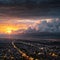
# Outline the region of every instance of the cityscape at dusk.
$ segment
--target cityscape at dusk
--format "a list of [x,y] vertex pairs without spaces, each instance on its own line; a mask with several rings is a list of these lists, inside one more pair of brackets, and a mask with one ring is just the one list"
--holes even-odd
[[0,60],[60,60],[60,1],[58,0],[0,0]]

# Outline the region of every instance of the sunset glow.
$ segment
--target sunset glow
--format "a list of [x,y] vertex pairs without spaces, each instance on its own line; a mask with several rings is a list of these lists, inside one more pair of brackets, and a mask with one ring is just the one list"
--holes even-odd
[[7,28],[5,33],[9,34],[13,33],[12,32],[11,28]]
[[12,32],[13,31],[9,30],[5,32],[7,32],[7,34],[11,34]]
[[[27,28],[28,28],[26,24],[14,24],[14,23],[12,24],[10,23],[10,24],[7,23],[6,25],[5,23],[0,24],[0,34],[14,34],[18,32],[14,32],[19,30],[27,30]],[[19,33],[19,32],[18,33]]]

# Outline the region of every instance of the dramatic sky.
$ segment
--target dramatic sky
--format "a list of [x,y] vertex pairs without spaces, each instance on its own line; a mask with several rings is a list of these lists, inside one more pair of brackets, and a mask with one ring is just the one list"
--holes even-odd
[[60,1],[58,0],[0,0],[0,38],[1,36],[4,37],[3,35],[7,34],[8,36],[8,34],[11,35],[18,34],[18,35],[22,34],[26,34],[31,33],[31,34],[36,33],[37,34],[41,32],[51,32],[55,33],[56,32],[60,32]]

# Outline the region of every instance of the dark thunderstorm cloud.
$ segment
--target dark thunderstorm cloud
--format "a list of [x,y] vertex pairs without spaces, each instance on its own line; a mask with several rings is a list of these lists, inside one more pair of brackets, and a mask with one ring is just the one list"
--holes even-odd
[[49,4],[56,5],[56,4],[59,5],[60,3],[60,1],[58,0],[0,0],[0,4],[9,5],[15,5],[13,4],[17,5],[21,5],[25,4],[30,5],[45,5],[43,4],[48,5],[46,4],[51,5]]
[[60,7],[52,8],[40,8],[30,9],[30,10],[26,8],[16,7],[0,7],[0,17],[5,17],[5,16],[9,17],[13,17],[24,18],[33,18],[46,17],[47,18],[52,17],[56,18],[54,17],[60,17]]
[[0,0],[0,16],[6,16],[13,17],[26,18],[35,18],[38,17],[36,18],[41,17],[48,17],[46,18],[51,17],[60,17],[60,1],[58,0]]

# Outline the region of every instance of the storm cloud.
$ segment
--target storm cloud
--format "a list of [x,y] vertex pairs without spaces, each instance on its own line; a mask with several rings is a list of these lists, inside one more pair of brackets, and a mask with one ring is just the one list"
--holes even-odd
[[49,19],[51,20],[47,19],[44,19],[43,21],[43,19],[39,22],[41,23],[36,23],[32,25],[34,26],[29,27],[29,29],[25,32],[29,33],[40,32],[60,32],[60,19],[56,18],[57,19]]
[[5,5],[6,4],[7,4],[13,5],[11,4],[20,5],[22,4],[23,6],[23,4],[32,5],[39,5],[40,3],[40,5],[44,4],[48,5],[46,4],[50,5],[48,4],[55,4],[55,5],[60,3],[60,1],[58,0],[0,0],[0,3]]
[[12,17],[16,18],[14,17],[21,18],[25,18],[23,19],[27,18],[25,19],[29,18],[27,19],[35,18],[33,19],[38,18],[44,17],[42,18],[46,17],[45,18],[55,17],[53,18],[60,17],[60,1],[58,0],[0,0],[0,16],[4,18],[5,17]]

